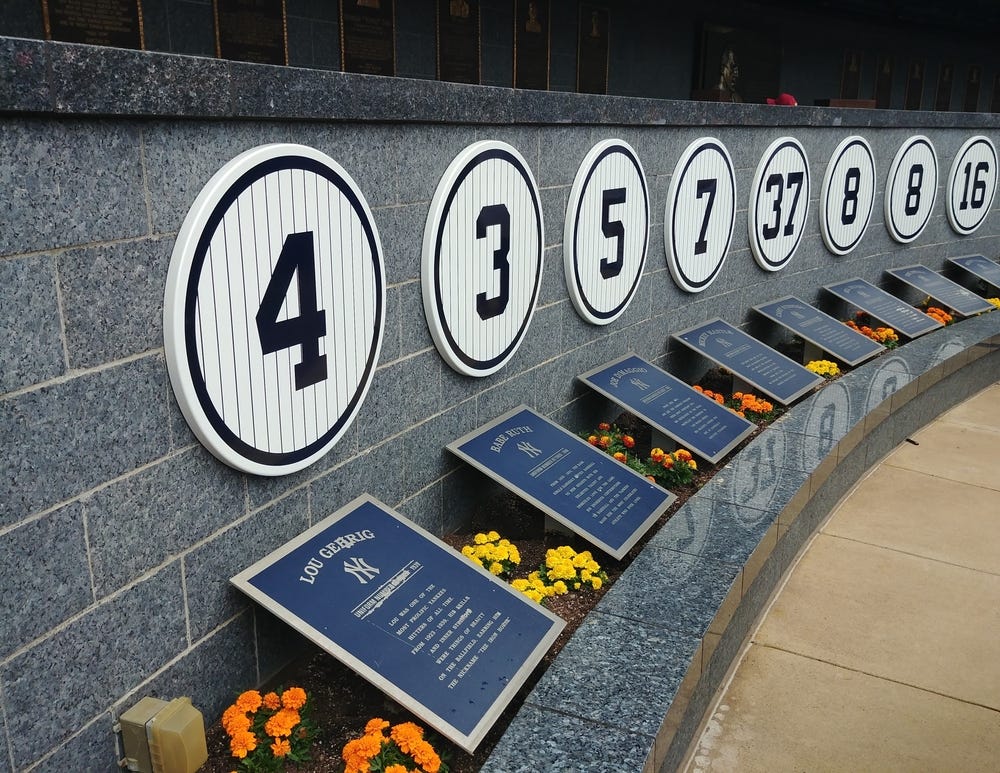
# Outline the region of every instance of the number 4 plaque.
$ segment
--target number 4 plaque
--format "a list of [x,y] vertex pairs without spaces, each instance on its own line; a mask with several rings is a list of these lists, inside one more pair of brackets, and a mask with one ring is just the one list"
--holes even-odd
[[287,474],[306,467],[328,451],[352,423],[368,391],[378,359],[384,326],[385,288],[382,248],[370,209],[357,185],[338,163],[321,152],[302,145],[276,144],[254,148],[229,161],[202,189],[178,232],[168,273],[164,303],[164,338],[168,371],[180,408],[198,438],[216,457],[238,470],[268,476]]

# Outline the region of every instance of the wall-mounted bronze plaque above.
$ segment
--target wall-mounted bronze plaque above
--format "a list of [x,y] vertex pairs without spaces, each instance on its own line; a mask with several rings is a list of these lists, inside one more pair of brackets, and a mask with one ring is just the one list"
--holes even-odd
[[286,12],[284,0],[212,0],[215,19],[216,55],[224,59],[278,65],[288,65]]
[[990,111],[993,113],[1000,113],[1000,73],[994,74],[992,97]]
[[577,91],[583,93],[606,94],[608,83],[609,45],[609,27],[610,15],[607,9],[584,3],[579,6],[579,20],[577,50]]
[[952,63],[942,63],[939,67],[939,73],[935,99],[934,109],[937,111],[946,111],[950,110],[954,69]]
[[513,83],[515,88],[547,90],[549,86],[550,42],[550,0],[516,0],[515,9],[514,54],[514,70]]
[[737,28],[726,25],[705,24],[701,30],[700,53],[700,70],[692,95],[694,99],[713,101],[764,103],[767,97],[776,97],[780,92],[780,46],[776,46],[763,27]]
[[891,102],[893,71],[894,63],[892,56],[884,55],[879,55],[877,59],[877,63],[875,76],[874,95],[876,102],[876,107],[880,109],[887,109],[891,107]]
[[917,110],[921,109],[925,70],[925,63],[922,61],[911,61],[908,67],[907,74],[906,89],[904,99],[904,109],[911,110]]
[[981,85],[982,69],[980,65],[970,65],[968,71],[963,107],[963,112],[974,112],[978,111],[979,94]]
[[41,0],[42,13],[46,39],[66,42],[134,49],[144,49],[142,14],[139,0]]
[[481,36],[479,0],[437,0],[437,76],[439,80],[452,82],[478,84],[481,82]]
[[858,99],[860,95],[861,72],[863,61],[863,53],[856,50],[845,50],[841,78],[840,99]]
[[395,75],[395,0],[340,0],[341,66],[342,71],[391,76]]

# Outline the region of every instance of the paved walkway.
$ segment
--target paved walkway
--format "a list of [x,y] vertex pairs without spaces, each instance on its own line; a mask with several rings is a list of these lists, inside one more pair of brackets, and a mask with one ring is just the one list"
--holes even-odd
[[1000,771],[1000,387],[998,383],[937,419],[885,458],[839,505],[805,549],[766,612],[689,756],[686,771]]

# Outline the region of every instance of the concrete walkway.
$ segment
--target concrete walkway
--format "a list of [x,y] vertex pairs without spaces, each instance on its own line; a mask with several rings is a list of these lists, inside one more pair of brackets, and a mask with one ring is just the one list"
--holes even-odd
[[1000,771],[1000,387],[998,383],[940,417],[890,454],[845,497],[804,550],[755,631],[687,761],[686,771]]

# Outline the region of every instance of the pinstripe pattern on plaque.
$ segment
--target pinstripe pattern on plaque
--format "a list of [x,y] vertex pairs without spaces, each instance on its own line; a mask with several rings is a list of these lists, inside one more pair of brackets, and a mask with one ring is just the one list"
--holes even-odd
[[253,149],[230,161],[204,189],[183,224],[171,262],[178,265],[165,299],[165,327],[168,350],[181,349],[184,355],[168,353],[168,366],[181,407],[199,438],[224,462],[246,471],[275,476],[303,468],[329,450],[354,419],[373,377],[384,326],[384,272],[380,243],[371,214],[358,187],[337,163],[314,149],[294,145],[273,145]]

